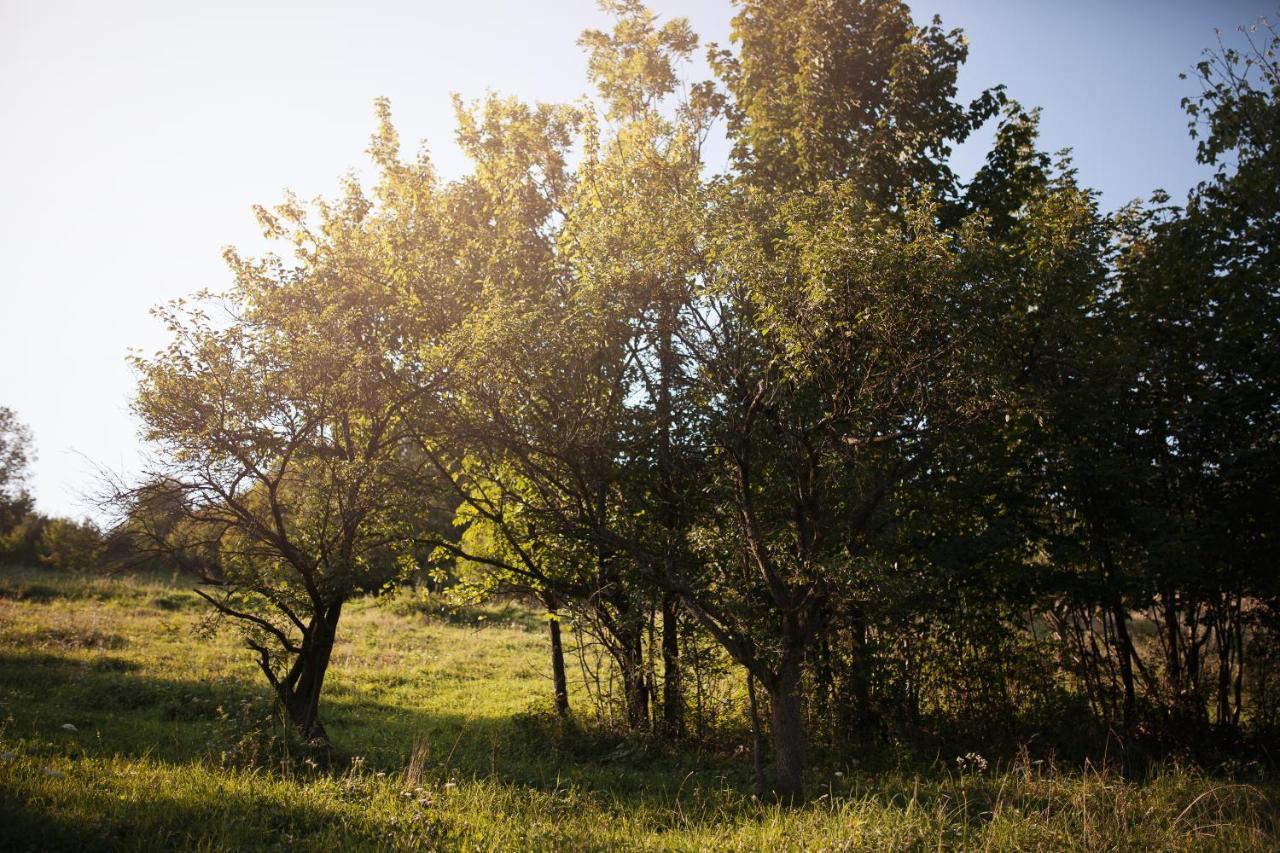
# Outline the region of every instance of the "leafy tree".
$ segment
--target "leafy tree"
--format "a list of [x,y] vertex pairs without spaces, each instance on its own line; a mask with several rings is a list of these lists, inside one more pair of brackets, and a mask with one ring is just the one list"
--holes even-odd
[[8,534],[32,509],[32,500],[25,487],[30,465],[34,458],[33,440],[30,430],[20,421],[12,410],[6,407],[0,407],[0,536]]
[[834,597],[865,566],[889,497],[907,475],[925,465],[949,431],[984,414],[998,398],[978,369],[975,346],[986,330],[959,328],[989,250],[976,221],[954,232],[938,227],[936,206],[909,208],[905,220],[884,215],[850,183],[842,182],[788,198],[749,193],[719,226],[706,281],[721,323],[700,355],[701,398],[714,407],[709,430],[715,502],[699,524],[701,563],[686,575],[682,591],[699,620],[769,693],[779,794],[788,799],[802,797],[806,755],[801,685],[805,661],[829,625]]
[[[690,343],[702,320],[695,294],[706,200],[700,148],[726,101],[709,81],[680,88],[679,67],[691,57],[698,41],[683,18],[660,25],[641,3],[610,4],[618,20],[612,33],[589,31],[579,41],[589,52],[589,76],[596,85],[608,125],[603,134],[598,122],[588,122],[577,195],[562,239],[586,303],[615,321],[614,332],[621,342],[619,373],[625,392],[619,428],[626,473],[618,491],[614,530],[624,541],[615,545],[635,558],[659,560],[640,574],[668,577],[688,555],[687,534],[702,481],[697,474],[702,446],[697,405],[690,395]],[[667,586],[661,594],[663,685],[659,731],[678,738],[684,730],[679,630],[681,608],[679,594]]]
[[1184,209],[1161,206],[1166,197],[1157,194],[1155,208],[1135,213],[1124,223],[1126,244],[1116,297],[1115,328],[1135,345],[1125,409],[1130,418],[1123,450],[1142,465],[1127,496],[1135,561],[1145,578],[1161,630],[1164,659],[1164,697],[1182,717],[1233,726],[1242,718],[1245,621],[1255,602],[1274,601],[1275,530],[1280,517],[1273,473],[1278,462],[1280,371],[1280,255],[1278,251],[1280,72],[1275,58],[1280,36],[1265,26],[1244,32],[1243,50],[1220,45],[1195,67],[1203,95],[1185,102],[1201,162],[1216,166],[1215,175],[1192,192]]
[[94,568],[102,554],[105,545],[102,532],[91,520],[78,521],[56,517],[43,526],[36,549],[37,557],[42,564],[64,570],[82,570]]
[[44,529],[52,520],[46,516],[36,511],[27,511],[17,522],[0,540],[0,553],[5,561],[18,565],[35,565],[39,563],[39,547]]
[[[181,302],[160,311],[173,339],[166,351],[134,361],[140,377],[135,410],[157,454],[148,482],[161,482],[186,515],[186,524],[169,525],[160,543],[179,553],[209,555],[202,594],[223,617],[239,625],[290,721],[310,739],[325,739],[318,706],[343,606],[356,594],[379,592],[414,566],[411,547],[422,521],[414,515],[422,465],[405,456],[413,434],[404,421],[406,404],[432,387],[422,352],[406,348],[406,343],[425,342],[422,330],[437,320],[428,304],[411,324],[397,307],[418,297],[404,276],[414,235],[405,225],[411,219],[427,229],[432,215],[434,176],[426,160],[411,166],[396,163],[385,105],[380,105],[384,122],[373,149],[385,172],[375,203],[350,179],[336,202],[317,202],[319,222],[313,226],[303,206],[291,198],[273,212],[258,210],[266,236],[290,241],[295,252],[292,266],[273,254],[254,262],[227,251],[236,285],[223,296],[192,308]],[[204,305],[216,306],[225,320],[215,325]]]
[[897,203],[900,192],[927,190],[945,202],[958,190],[955,177],[946,163],[952,147],[993,114],[1002,100],[1001,89],[987,90],[968,106],[955,102],[957,73],[967,57],[968,46],[960,30],[944,30],[938,17],[924,27],[914,23],[907,5],[897,0],[740,0],[730,33],[738,51],[712,51],[712,61],[732,97],[729,113],[735,160],[745,177],[766,188],[808,187],[825,180],[855,179],[865,197],[887,207]]
[[[715,100],[704,86],[669,119],[660,112],[678,82],[673,64],[688,56],[696,42],[681,19],[659,27],[640,3],[607,3],[618,20],[611,33],[590,32],[582,36],[604,109],[571,114],[490,101],[481,118],[463,115],[461,140],[478,163],[471,185],[486,214],[474,218],[490,225],[477,256],[491,273],[458,347],[467,354],[457,369],[457,459],[439,466],[454,471],[467,520],[483,527],[492,546],[482,556],[510,576],[522,576],[555,601],[577,605],[595,626],[621,672],[630,726],[647,728],[653,680],[644,663],[644,637],[654,585],[636,573],[637,560],[656,550],[668,564],[679,547],[673,443],[679,429],[675,385],[676,315],[687,300],[692,234],[687,217],[699,198],[699,144]],[[681,725],[676,600],[669,592],[664,598],[664,729],[678,735]],[[580,129],[585,158],[570,180],[563,161],[571,123]]]

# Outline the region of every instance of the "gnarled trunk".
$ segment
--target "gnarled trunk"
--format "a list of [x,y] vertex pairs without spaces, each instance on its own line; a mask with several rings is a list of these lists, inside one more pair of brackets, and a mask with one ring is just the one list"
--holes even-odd
[[330,662],[343,602],[339,600],[313,618],[290,673],[279,685],[280,699],[289,720],[307,739],[327,741],[327,734],[319,719],[319,701],[325,676]]

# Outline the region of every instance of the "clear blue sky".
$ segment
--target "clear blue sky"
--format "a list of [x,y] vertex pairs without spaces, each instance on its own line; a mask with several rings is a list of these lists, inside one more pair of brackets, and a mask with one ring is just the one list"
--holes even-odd
[[[198,3],[173,0],[0,0],[0,400],[33,427],[39,456],[31,483],[41,511],[82,516],[81,493],[92,489],[90,461],[121,471],[136,468],[139,448],[128,406],[133,382],[124,357],[131,346],[150,352],[162,344],[161,330],[147,313],[152,306],[202,288],[220,289],[229,282],[219,256],[223,245],[260,246],[249,205],[276,201],[285,187],[307,197],[334,191],[339,174],[362,163],[372,124],[372,98],[389,96],[404,140],[426,139],[446,176],[464,167],[452,141],[451,91],[474,97],[489,89],[533,100],[569,100],[584,92],[584,60],[574,41],[582,28],[604,24],[592,0],[442,2],[241,0]],[[1101,190],[1109,209],[1163,186],[1178,197],[1200,177],[1178,102],[1195,87],[1177,78],[1216,37],[1275,9],[1277,1],[1079,0],[1073,3],[1003,0],[933,0],[912,4],[918,19],[937,13],[969,34],[972,56],[961,80],[963,96],[1002,81],[1023,104],[1042,107],[1046,147],[1073,147],[1083,181]],[[651,0],[655,12],[687,15],[705,40],[725,41],[731,12],[727,0]],[[983,154],[977,142],[957,155],[961,173],[971,171]]]

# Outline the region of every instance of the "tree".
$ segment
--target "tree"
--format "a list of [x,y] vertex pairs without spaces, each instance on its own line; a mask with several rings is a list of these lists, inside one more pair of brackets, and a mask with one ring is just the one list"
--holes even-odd
[[4,536],[14,529],[31,510],[33,502],[26,489],[26,482],[31,464],[34,460],[33,440],[30,430],[20,421],[12,410],[6,407],[0,407],[0,536]]
[[911,207],[903,220],[883,215],[847,181],[787,197],[751,192],[725,202],[724,217],[712,229],[712,262],[705,271],[706,297],[717,322],[698,351],[699,398],[712,408],[707,429],[713,500],[697,525],[699,560],[672,577],[693,614],[762,685],[770,696],[778,793],[786,800],[802,798],[807,746],[800,694],[804,665],[816,641],[829,630],[832,601],[867,558],[887,501],[904,478],[927,463],[948,432],[990,410],[997,397],[976,368],[975,345],[989,330],[961,326],[988,250],[977,222],[952,232],[937,225],[937,206]]
[[[414,288],[422,279],[407,276],[415,260],[426,266],[430,253],[412,251],[433,224],[434,175],[425,159],[412,166],[398,163],[386,105],[379,103],[383,124],[372,148],[384,172],[376,203],[367,198],[352,178],[337,202],[317,202],[319,222],[313,226],[303,206],[291,198],[273,212],[257,211],[267,237],[289,240],[296,254],[293,266],[272,254],[257,262],[226,252],[236,282],[229,292],[191,307],[181,301],[160,311],[173,341],[155,357],[134,359],[140,383],[134,408],[157,455],[142,490],[153,491],[158,483],[185,515],[183,523],[154,528],[171,551],[205,559],[203,597],[224,617],[239,626],[289,720],[310,740],[326,740],[318,706],[343,607],[356,594],[380,592],[414,565],[412,545],[423,522],[416,514],[425,464],[406,455],[414,434],[405,421],[406,408],[433,387],[426,332],[440,317]],[[422,312],[411,318],[398,307],[411,303]],[[207,312],[212,306],[222,311],[217,325]]]
[[43,526],[36,549],[37,556],[41,563],[58,569],[81,570],[93,568],[100,558],[105,545],[101,531],[91,520],[77,521],[56,517]]
[[[525,578],[563,605],[575,606],[597,627],[621,674],[630,726],[648,728],[655,676],[644,660],[644,637],[657,587],[636,572],[637,554],[657,550],[668,563],[681,545],[675,497],[675,436],[680,431],[674,382],[675,316],[685,303],[691,261],[688,210],[699,204],[699,145],[713,100],[705,86],[669,120],[660,111],[678,83],[674,65],[697,44],[683,19],[660,26],[638,2],[606,3],[617,19],[613,31],[584,34],[592,77],[600,88],[604,127],[593,110],[571,114],[490,101],[482,119],[463,115],[461,141],[478,163],[473,184],[489,227],[473,256],[486,271],[484,295],[457,345],[466,354],[457,368],[455,459],[441,459],[440,469],[454,472],[466,519],[487,529],[492,548],[465,556],[488,559],[500,571]],[[663,729],[675,737],[681,730],[677,603],[669,592],[664,601]],[[571,177],[564,169],[570,119],[581,131],[585,159]]]
[[767,188],[811,187],[824,180],[855,179],[865,197],[883,206],[896,205],[900,193],[926,190],[942,201],[950,201],[959,188],[947,162],[952,147],[994,114],[1002,99],[1001,89],[986,90],[969,106],[955,102],[957,74],[969,50],[960,30],[944,31],[937,16],[929,25],[916,26],[907,5],[896,0],[741,0],[730,31],[738,52],[712,51],[712,62],[730,94],[729,127],[737,166],[748,180]]
[[[726,102],[710,82],[695,83],[679,93],[679,65],[688,60],[699,41],[682,17],[658,26],[655,17],[639,2],[608,3],[618,20],[612,32],[587,31],[579,41],[589,52],[589,76],[596,85],[610,128],[602,135],[597,122],[589,123],[579,185],[563,241],[585,296],[614,318],[623,345],[618,373],[626,390],[621,428],[628,473],[620,485],[617,531],[661,558],[660,574],[668,577],[686,556],[691,509],[702,484],[696,475],[699,445],[697,404],[689,397],[687,333],[697,324],[694,284],[700,264],[698,247],[705,203],[701,147]],[[682,609],[678,593],[667,587],[661,593],[663,685],[659,731],[673,739],[684,732],[679,627]]]
[[1129,414],[1123,452],[1140,463],[1125,494],[1134,564],[1143,578],[1161,630],[1164,699],[1183,720],[1233,727],[1242,719],[1245,624],[1261,602],[1275,602],[1274,566],[1280,501],[1273,474],[1279,459],[1280,329],[1280,228],[1280,120],[1280,34],[1265,25],[1242,31],[1246,42],[1240,50],[1221,44],[1196,65],[1202,96],[1184,101],[1200,162],[1217,167],[1214,175],[1191,192],[1185,208],[1169,207],[1165,195],[1157,194],[1154,208],[1130,212],[1125,219],[1113,327],[1134,346],[1124,410]]

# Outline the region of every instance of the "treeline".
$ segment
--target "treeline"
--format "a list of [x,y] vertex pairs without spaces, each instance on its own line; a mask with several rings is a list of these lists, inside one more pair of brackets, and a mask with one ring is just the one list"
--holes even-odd
[[[968,104],[956,100],[956,77],[968,51],[960,31],[915,23],[899,1],[739,0],[730,48],[708,51],[714,80],[690,82],[681,75],[699,42],[684,20],[661,22],[634,0],[607,0],[615,27],[581,36],[596,97],[573,105],[531,105],[495,96],[457,105],[458,141],[474,169],[443,182],[425,152],[405,161],[384,100],[370,150],[379,178],[369,191],[349,176],[337,198],[257,210],[264,232],[291,252],[254,259],[228,251],[234,287],[159,310],[172,344],[138,362],[136,410],[157,460],[144,485],[119,490],[135,550],[153,550],[206,575],[208,601],[237,625],[293,723],[322,741],[319,700],[344,602],[428,576],[478,594],[519,590],[548,611],[556,709],[569,712],[560,620],[570,619],[606,650],[621,687],[614,696],[629,727],[680,742],[707,730],[704,667],[736,665],[741,716],[772,742],[774,788],[783,799],[801,798],[812,743],[831,749],[928,733],[1084,728],[1161,746],[1204,735],[1266,735],[1280,720],[1280,591],[1276,584],[1280,178],[1277,33],[1205,57],[1195,70],[1203,93],[1186,104],[1200,159],[1217,170],[1178,207],[1161,196],[1107,216],[1069,162],[1039,149],[1036,117],[996,86]],[[951,149],[989,121],[997,127],[985,165],[966,184],[947,165]],[[701,148],[724,128],[733,147],[727,172],[711,174]]]
[[[11,408],[0,406],[0,564],[42,565],[57,569],[95,567],[108,545],[103,532],[93,521],[48,516],[35,510],[34,501],[26,487],[35,453],[31,431]],[[117,552],[134,550],[130,538],[121,538],[114,544]]]

